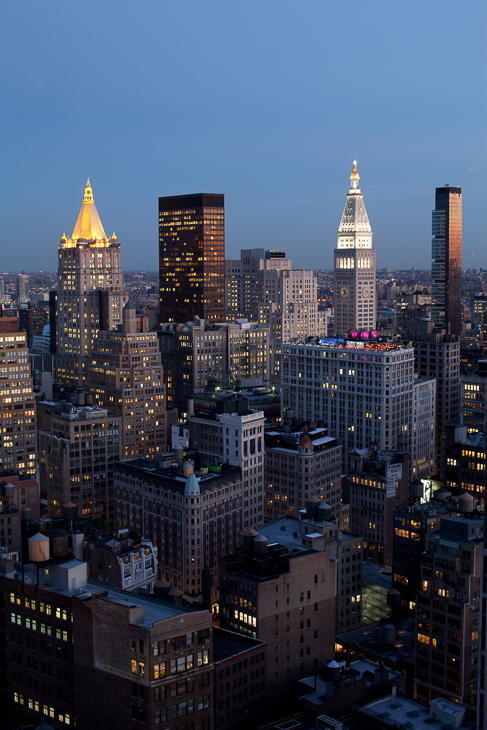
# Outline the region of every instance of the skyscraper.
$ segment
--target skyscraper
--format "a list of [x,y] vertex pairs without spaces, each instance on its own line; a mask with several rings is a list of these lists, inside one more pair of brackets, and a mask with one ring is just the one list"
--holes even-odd
[[437,328],[446,330],[446,334],[461,335],[461,265],[462,243],[462,198],[461,187],[446,187],[436,188],[435,203],[435,209],[432,214],[432,318]]
[[88,386],[93,393],[97,404],[121,416],[121,453],[123,458],[138,456],[155,457],[158,452],[166,450],[166,434],[165,400],[160,351],[156,332],[148,332],[147,318],[136,316],[136,311],[132,303],[128,302],[122,311],[122,323],[117,330],[99,332],[93,344],[91,363],[88,369]]
[[360,178],[357,169],[357,163],[355,158],[350,179],[351,183],[337,236],[337,247],[334,252],[334,294],[335,332],[341,335],[353,330],[370,331],[375,329],[377,312],[376,283],[376,260],[375,251],[372,247],[372,232],[359,183]]
[[160,283],[160,323],[192,321],[196,315],[210,322],[224,321],[224,194],[202,194],[159,197],[159,261]]
[[121,322],[121,312],[126,299],[123,293],[120,246],[115,234],[107,238],[94,202],[92,190],[88,179],[81,209],[71,239],[63,235],[58,251],[58,277],[56,307],[56,355],[54,362],[55,379],[67,385],[78,386],[82,385],[86,376],[86,369],[93,341],[99,330],[110,330]]
[[278,250],[256,249],[241,249],[241,260],[225,261],[226,299],[226,317],[228,321],[237,321],[243,316],[270,328],[270,357],[271,379],[275,382],[279,383],[279,365],[281,349],[281,342],[287,342],[296,338],[319,337],[327,334],[327,313],[319,310],[316,274],[311,270],[292,270],[292,260],[285,258],[285,252]]
[[0,323],[0,377],[2,385],[0,391],[0,421],[3,427],[0,436],[0,464],[7,468],[29,477],[36,477],[36,445],[35,422],[36,409],[25,333],[2,327],[2,317]]

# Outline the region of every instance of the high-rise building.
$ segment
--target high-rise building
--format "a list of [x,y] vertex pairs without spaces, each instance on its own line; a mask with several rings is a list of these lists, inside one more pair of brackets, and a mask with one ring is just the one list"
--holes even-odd
[[208,412],[200,411],[189,416],[190,446],[198,452],[202,463],[213,464],[218,460],[240,468],[243,488],[243,529],[258,528],[263,524],[264,512],[263,506],[264,494],[264,427],[265,417],[262,411],[249,409],[248,399],[242,398],[227,398],[217,399],[215,411]]
[[191,321],[196,315],[211,322],[224,321],[224,194],[201,194],[159,197],[159,229],[160,323]]
[[318,299],[317,278],[312,270],[292,270],[292,260],[285,258],[285,252],[263,249],[241,250],[241,260],[225,261],[226,301],[226,317],[228,321],[237,321],[242,316],[254,320],[270,329],[270,360],[271,376],[274,382],[279,382],[279,358],[281,350],[281,342],[287,342],[297,338],[326,336],[328,319],[328,312],[319,310]]
[[156,333],[147,331],[147,318],[136,316],[136,310],[131,302],[127,302],[122,311],[122,323],[117,330],[99,332],[93,344],[91,360],[88,370],[88,385],[98,405],[121,417],[121,449],[122,458],[141,456],[155,457],[158,452],[166,450],[166,422],[164,390],[160,350]]
[[33,346],[34,336],[38,335],[42,335],[44,326],[48,323],[48,313],[46,309],[42,307],[36,306],[36,302],[30,301],[27,309],[19,309],[19,329],[26,332],[26,336],[29,349],[32,350]]
[[460,412],[460,346],[459,337],[432,332],[427,334],[411,334],[410,338],[414,346],[415,370],[420,377],[436,378],[436,417],[435,472],[444,472],[444,451],[445,429],[447,423],[453,423],[458,424]]
[[282,348],[282,396],[281,413],[289,407],[299,421],[323,421],[328,428],[330,435],[340,439],[344,448],[344,459],[346,465],[350,450],[368,448],[371,443],[380,444],[382,449],[402,449],[409,451],[411,441],[414,374],[413,370],[414,352],[412,347],[366,340],[354,342],[329,342],[325,344],[313,345],[298,343],[283,343]]
[[123,291],[120,245],[115,235],[107,238],[94,202],[92,189],[88,178],[81,209],[71,239],[63,235],[58,251],[58,274],[56,308],[56,349],[57,355],[54,359],[54,376],[56,381],[76,387],[83,385],[94,339],[100,330],[110,330],[120,323],[122,308],[127,298]]
[[267,538],[269,544],[277,544],[291,550],[309,549],[329,551],[331,558],[335,560],[337,565],[336,604],[336,631],[347,630],[352,627],[361,625],[362,619],[361,607],[363,555],[362,548],[363,541],[362,537],[340,530],[336,520],[332,519],[329,505],[317,497],[313,497],[306,501],[305,509],[300,510],[299,519],[284,517],[269,524],[260,530],[260,534]]
[[213,465],[215,470],[202,469],[198,474],[194,473],[192,464],[176,460],[169,455],[163,460],[133,459],[117,464],[115,476],[117,522],[143,535],[150,536],[158,549],[160,577],[190,599],[216,602],[218,595],[218,581],[219,561],[222,555],[232,552],[237,546],[242,527],[243,490],[240,470],[235,467],[224,468]]
[[35,431],[36,411],[29,357],[25,333],[16,331],[3,332],[0,326],[0,421],[2,425],[0,436],[0,464],[7,469],[12,469],[26,476],[35,477],[36,471],[36,435]]
[[342,463],[342,447],[335,438],[328,436],[326,428],[315,428],[309,429],[305,424],[304,429],[292,432],[283,429],[267,430],[265,436],[265,501],[264,512],[266,519],[270,521],[285,517],[298,518],[309,499],[313,497],[321,499],[329,506],[332,517],[338,517],[340,512]]
[[158,332],[167,394],[167,408],[177,408],[180,416],[188,412],[188,402],[194,393],[201,391],[211,384],[225,388],[262,386],[269,384],[270,376],[270,335],[269,328],[242,320],[235,324],[217,324],[211,325],[196,317],[194,321],[183,324],[166,323]]
[[447,506],[439,500],[423,503],[418,499],[412,504],[407,503],[394,510],[394,526],[392,572],[392,588],[400,593],[398,611],[402,616],[414,616],[417,590],[421,587],[420,575],[418,569],[422,555],[425,549],[425,543],[427,535],[434,530],[439,529],[441,515],[447,514]]
[[484,672],[479,661],[479,632],[481,580],[481,560],[484,520],[477,512],[473,512],[474,500],[471,495],[466,495],[458,501],[460,514],[440,517],[440,528],[426,536],[426,545],[420,561],[421,585],[417,595],[415,620],[416,627],[414,683],[414,696],[424,702],[430,702],[439,697],[465,704],[470,718],[475,711],[479,681]]
[[409,454],[397,451],[383,451],[372,449],[365,453],[361,450],[352,452],[350,475],[350,531],[363,538],[364,560],[370,558],[380,566],[392,563],[393,545],[393,511],[407,500],[409,480]]
[[[322,535],[308,535],[311,545],[290,547],[274,542],[253,530],[248,530],[243,535],[244,545],[234,553],[223,558],[220,571],[220,615],[222,628],[226,628],[267,642],[267,699],[285,701],[296,679],[305,676],[325,660],[329,661],[334,655],[337,561],[322,544],[327,542]],[[313,537],[321,541],[319,550],[313,549]]]
[[[4,639],[0,648],[0,657],[4,673],[2,689],[2,722],[5,728],[48,725],[65,730],[75,727],[97,730],[114,727],[147,729],[192,727],[196,730],[213,730],[213,642],[211,614],[205,610],[196,610],[158,600],[151,596],[116,590],[88,579],[87,563],[68,555],[63,559],[48,560],[36,570],[14,572],[12,560],[5,564],[0,577],[0,615]],[[49,542],[49,538],[38,534],[35,539]]]
[[435,203],[435,209],[432,214],[432,317],[436,327],[451,335],[461,335],[461,268],[462,246],[462,193],[459,187],[436,188]]
[[353,331],[371,331],[376,329],[377,309],[376,284],[376,253],[372,245],[372,232],[359,183],[360,178],[357,169],[356,159],[354,159],[352,173],[350,177],[351,183],[337,236],[337,247],[334,252],[334,324],[336,333],[343,334]]
[[47,495],[49,517],[62,517],[64,505],[71,502],[79,506],[82,515],[87,517],[112,519],[114,511],[113,472],[115,461],[120,458],[120,417],[107,414],[107,410],[96,407],[79,407],[69,406],[66,410],[53,417],[51,430],[39,432],[40,469],[41,491]]
[[[479,646],[480,654],[480,666],[484,668],[487,656],[487,545],[484,538],[481,555],[481,581],[480,612],[480,623],[479,630],[480,642]],[[484,730],[487,726],[487,704],[486,700],[487,686],[487,674],[484,669],[479,678],[478,685],[478,706],[476,730]],[[487,520],[484,519],[484,537],[486,533],[486,524]]]
[[425,478],[435,473],[435,450],[436,428],[436,379],[432,377],[416,377],[413,383],[413,415],[412,432],[410,445],[411,463],[411,474],[412,480]]
[[15,291],[16,299],[18,303],[26,303],[29,299],[29,277],[25,273],[17,275],[16,280],[16,284]]

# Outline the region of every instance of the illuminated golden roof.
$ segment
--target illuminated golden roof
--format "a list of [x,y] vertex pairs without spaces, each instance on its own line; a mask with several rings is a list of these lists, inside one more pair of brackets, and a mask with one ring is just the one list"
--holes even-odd
[[89,178],[88,178],[83,201],[81,208],[71,239],[76,241],[80,239],[84,239],[89,241],[94,240],[108,240],[95,205]]

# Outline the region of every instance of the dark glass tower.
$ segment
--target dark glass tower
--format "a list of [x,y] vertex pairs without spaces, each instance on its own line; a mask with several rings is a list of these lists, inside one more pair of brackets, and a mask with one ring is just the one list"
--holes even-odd
[[457,187],[436,188],[435,209],[432,214],[432,317],[437,328],[446,330],[446,334],[461,335],[461,265],[462,243],[462,197],[461,188]]
[[224,322],[224,195],[203,193],[159,198],[159,227],[160,323],[192,321],[196,315],[210,322]]

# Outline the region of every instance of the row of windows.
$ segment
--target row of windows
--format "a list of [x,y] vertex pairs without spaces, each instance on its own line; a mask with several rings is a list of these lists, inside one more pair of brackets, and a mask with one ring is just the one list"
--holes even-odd
[[[15,703],[22,705],[26,705],[27,703],[28,708],[37,712],[41,712],[41,706],[39,701],[29,698],[25,699],[24,695],[17,692],[14,692],[13,698]],[[42,704],[42,714],[53,719],[56,719],[56,715],[55,708],[46,704]],[[57,717],[58,721],[67,725],[71,725],[71,716],[67,713],[58,712]]]

